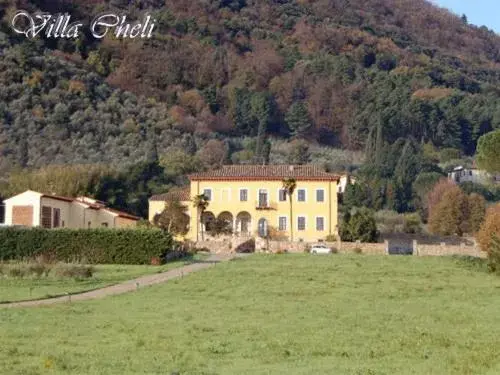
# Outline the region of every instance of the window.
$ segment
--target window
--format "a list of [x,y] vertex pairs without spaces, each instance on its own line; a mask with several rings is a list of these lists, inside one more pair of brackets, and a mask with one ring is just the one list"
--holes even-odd
[[109,224],[105,222],[100,225],[104,228],[108,228],[109,226]]
[[204,189],[203,194],[208,201],[212,201],[212,190],[210,189]]
[[300,217],[298,217],[298,230],[301,231],[305,231],[306,227],[306,218],[302,216]]
[[297,194],[298,198],[298,201],[301,202],[305,202],[306,200],[306,190],[304,189],[299,189]]
[[43,228],[50,229],[52,226],[52,208],[47,206],[43,206],[42,209],[41,225]]
[[317,217],[316,220],[316,230],[319,231],[324,231],[325,226],[324,217]]
[[279,217],[279,231],[286,231],[287,229],[287,218],[285,217]]
[[88,224],[88,228],[90,229],[92,225],[91,221],[89,221]]
[[316,190],[316,201],[319,202],[324,202],[325,200],[325,193],[323,189],[320,189]]
[[61,210],[58,208],[54,208],[53,211],[53,228],[59,228],[61,225]]
[[279,201],[281,202],[285,202],[286,200],[286,198],[287,194],[285,189],[280,189],[279,192]]
[[267,190],[263,189],[260,189],[259,192],[259,199],[258,203],[259,207],[263,208],[267,208],[268,206],[268,194]]
[[243,202],[247,202],[248,200],[248,190],[246,189],[241,189],[240,192],[240,201]]

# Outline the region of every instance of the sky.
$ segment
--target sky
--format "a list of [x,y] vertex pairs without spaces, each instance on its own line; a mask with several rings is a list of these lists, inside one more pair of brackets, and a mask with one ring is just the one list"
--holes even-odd
[[439,6],[447,8],[459,15],[465,14],[467,16],[469,23],[470,23],[480,26],[484,25],[500,34],[500,0],[434,0],[434,3],[438,4]]

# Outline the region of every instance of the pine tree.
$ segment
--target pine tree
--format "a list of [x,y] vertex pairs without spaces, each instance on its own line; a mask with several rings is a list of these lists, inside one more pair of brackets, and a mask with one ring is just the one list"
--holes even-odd
[[289,109],[285,117],[285,120],[289,127],[293,136],[296,137],[300,137],[306,134],[309,129],[311,128],[312,124],[306,105],[302,102],[295,102]]

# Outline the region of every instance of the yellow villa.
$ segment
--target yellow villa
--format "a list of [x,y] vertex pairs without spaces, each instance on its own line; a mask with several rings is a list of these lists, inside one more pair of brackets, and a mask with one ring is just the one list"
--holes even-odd
[[[230,165],[217,170],[190,175],[190,189],[152,197],[150,201],[149,219],[153,220],[154,216],[162,211],[168,201],[174,199],[179,200],[189,207],[190,227],[186,239],[195,241],[201,239],[201,233],[206,230],[211,221],[218,218],[230,223],[234,235],[238,236],[265,237],[273,229],[290,240],[297,241],[314,242],[323,241],[330,235],[336,235],[338,231],[338,206],[337,197],[339,176],[325,172],[320,166],[311,166],[268,165],[266,166]],[[193,207],[192,198],[202,194],[210,201],[199,224],[197,208]],[[296,187],[292,197],[292,215],[291,215],[289,198],[283,189],[284,179],[295,179]]]

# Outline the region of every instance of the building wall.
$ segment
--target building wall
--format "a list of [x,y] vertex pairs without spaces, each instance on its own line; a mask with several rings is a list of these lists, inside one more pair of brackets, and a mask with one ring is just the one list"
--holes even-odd
[[164,210],[166,203],[167,202],[161,201],[149,201],[149,214],[148,221],[153,222],[155,215],[160,214]]
[[[294,241],[315,241],[324,240],[329,234],[336,234],[338,230],[337,226],[338,222],[337,183],[333,181],[297,181],[297,188],[293,196],[293,223],[290,222],[290,201],[279,202],[279,191],[282,187],[282,180],[274,181],[193,181],[191,185],[191,195],[195,196],[203,193],[205,189],[212,189],[212,199],[207,210],[217,217],[222,213],[230,213],[233,218],[233,226],[237,225],[237,216],[241,213],[248,213],[251,217],[249,229],[250,235],[256,235],[258,230],[258,221],[264,218],[271,227],[278,228],[280,217],[287,217],[287,230],[283,232],[284,236],[290,237],[290,224],[294,226]],[[191,205],[189,206],[191,219],[190,228],[187,238],[193,240],[197,240],[197,210]],[[270,209],[262,210],[257,208],[260,188],[267,190]],[[316,231],[316,217],[324,217],[324,231]],[[298,231],[298,217],[305,217],[306,223],[306,230]],[[306,189],[306,202],[298,202],[298,191],[302,188]],[[316,189],[324,189],[324,202],[316,202]],[[240,189],[248,189],[248,200],[244,202],[240,201]]]
[[[54,199],[47,197],[41,197],[41,208],[45,206],[46,207],[50,207],[52,210],[52,226],[54,222],[54,209],[59,209],[61,214],[60,219],[60,227],[71,228],[71,225],[72,203]],[[40,217],[40,221],[41,219],[41,214]],[[40,222],[41,227],[41,220]]]
[[32,225],[36,226],[40,225],[40,208],[41,194],[34,192],[26,192],[19,195],[4,201],[5,203],[5,224],[9,225],[13,225],[13,207],[16,206],[21,207],[25,207],[29,206],[33,208],[33,218]]

